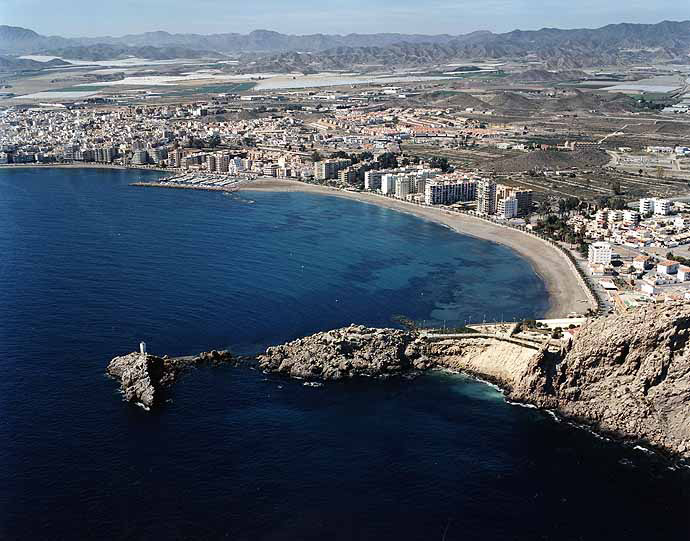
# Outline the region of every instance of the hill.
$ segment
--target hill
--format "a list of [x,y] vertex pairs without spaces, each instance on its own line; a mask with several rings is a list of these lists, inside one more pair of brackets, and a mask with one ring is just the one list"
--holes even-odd
[[508,173],[512,172],[558,170],[573,168],[587,168],[600,167],[609,163],[609,157],[604,151],[586,149],[572,152],[549,150],[538,150],[519,156],[496,161],[485,168],[491,171]]
[[156,60],[211,58],[221,58],[225,56],[211,51],[205,51],[175,46],[158,47],[146,46],[137,47],[119,46],[104,44],[98,44],[89,46],[74,46],[58,49],[51,49],[45,52],[49,55],[73,60],[98,61],[121,59],[132,57]]
[[466,92],[454,91],[447,91],[439,90],[432,92],[423,94],[415,98],[416,101],[420,101],[428,105],[432,105],[436,107],[451,107],[463,109],[472,108],[485,110],[493,108],[487,103]]
[[565,81],[583,80],[589,78],[588,74],[583,71],[579,70],[553,71],[538,69],[534,69],[512,74],[504,79],[508,81],[527,83],[535,83],[542,82],[553,83]]
[[37,70],[68,65],[70,64],[58,59],[54,59],[47,62],[40,62],[32,60],[5,56],[0,56],[0,72],[12,72]]
[[507,91],[498,93],[489,99],[490,106],[508,113],[511,112],[518,111],[522,112],[529,111],[536,111],[540,108],[540,104],[536,100],[532,100],[516,93]]
[[256,30],[246,34],[231,33],[206,35],[192,34],[176,34],[160,31],[116,37],[70,38],[43,36],[25,28],[0,26],[0,53],[35,53],[57,48],[102,44],[126,47],[182,47],[195,50],[239,54],[260,54],[257,70],[272,66],[293,69],[308,69],[317,70],[369,65],[392,67],[449,63],[454,60],[469,59],[485,60],[514,59],[541,63],[547,70],[576,70],[587,66],[686,61],[690,50],[690,21],[666,21],[656,24],[614,24],[595,29],[567,29],[545,28],[533,31],[516,30],[501,34],[481,31],[457,36],[388,33],[333,35],[322,34],[292,35],[266,30]]
[[618,93],[604,94],[575,90],[573,95],[560,98],[556,100],[544,102],[543,111],[562,112],[589,111],[594,111],[610,113],[615,113],[630,112],[639,110],[638,102],[633,98],[627,95]]

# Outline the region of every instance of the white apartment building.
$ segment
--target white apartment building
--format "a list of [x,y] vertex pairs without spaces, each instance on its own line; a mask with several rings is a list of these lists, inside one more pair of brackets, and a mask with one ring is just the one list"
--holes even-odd
[[623,221],[625,225],[637,225],[640,221],[640,213],[636,211],[630,210],[625,210],[623,214]]
[[496,184],[493,180],[487,179],[482,179],[477,184],[477,211],[483,214],[491,215],[496,213]]
[[657,215],[666,215],[670,214],[671,208],[671,202],[666,199],[654,199],[654,213]]
[[644,215],[649,213],[653,213],[657,215],[666,215],[670,214],[671,208],[671,203],[668,199],[648,198],[644,198],[640,200],[639,208],[640,214]]
[[598,264],[603,265],[609,265],[612,257],[612,252],[611,245],[607,242],[596,242],[589,245],[588,256],[589,265],[594,265]]
[[455,182],[453,181],[431,181],[426,183],[424,192],[425,196],[425,203],[429,205],[448,204],[452,204],[461,201],[473,201],[476,197],[477,185],[476,181],[468,180]]
[[679,266],[677,272],[677,277],[678,281],[683,281],[681,282],[690,281],[690,267],[684,266]]
[[668,260],[664,260],[657,264],[657,275],[669,275],[676,274],[680,265],[677,261]]
[[409,194],[413,192],[413,179],[405,177],[398,177],[395,183],[395,197],[402,199],[406,199]]
[[395,192],[395,184],[397,179],[397,175],[388,173],[381,176],[381,192],[385,195],[393,195]]
[[517,198],[513,197],[508,197],[498,200],[497,206],[496,213],[498,217],[505,219],[509,219],[517,217],[518,213],[518,202]]
[[654,212],[654,198],[641,198],[639,204],[639,210],[640,214],[645,215]]

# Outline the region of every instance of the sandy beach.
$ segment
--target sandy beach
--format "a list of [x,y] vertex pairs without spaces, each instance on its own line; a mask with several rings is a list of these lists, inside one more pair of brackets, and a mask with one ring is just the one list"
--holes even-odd
[[402,201],[364,192],[349,192],[327,187],[286,180],[261,179],[243,185],[239,190],[248,191],[296,192],[308,192],[341,197],[378,205],[406,213],[447,226],[460,233],[507,246],[529,262],[534,270],[543,280],[549,296],[549,307],[546,317],[553,318],[563,317],[572,312],[583,314],[589,308],[597,308],[592,302],[586,288],[566,257],[556,248],[541,239],[508,227],[504,227],[470,216],[450,213],[436,208],[422,207]]

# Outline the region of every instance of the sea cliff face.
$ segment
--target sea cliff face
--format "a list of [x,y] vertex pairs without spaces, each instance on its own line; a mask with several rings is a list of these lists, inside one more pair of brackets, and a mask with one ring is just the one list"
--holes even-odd
[[598,319],[583,328],[569,350],[560,355],[542,353],[531,360],[523,378],[518,381],[511,392],[511,398],[531,403],[544,408],[550,408],[599,430],[624,438],[641,439],[690,459],[690,351],[687,346],[690,330],[690,307],[681,303],[646,307],[629,314]]
[[390,329],[369,329],[357,326],[321,333],[269,349],[257,358],[263,370],[300,378],[333,380],[357,377],[387,377],[408,371],[435,368],[459,370],[497,383],[503,387],[510,399],[554,410],[566,417],[618,438],[646,442],[685,458],[690,458],[690,350],[686,347],[690,336],[690,307],[684,304],[667,304],[641,309],[632,313],[593,320],[583,328],[574,342],[561,350],[545,346],[539,349],[508,339],[472,336],[435,340],[431,337]]
[[160,402],[164,391],[172,385],[186,368],[206,362],[228,362],[234,359],[227,351],[215,351],[205,352],[195,356],[173,357],[159,357],[154,355],[135,352],[113,358],[108,365],[106,373],[120,382],[120,389],[125,400],[137,403],[147,408],[151,407]]
[[[630,314],[597,319],[584,326],[573,343],[561,349],[547,344],[541,347],[505,336],[471,334],[452,337],[438,337],[394,329],[373,329],[357,325],[319,333],[268,349],[254,360],[263,371],[308,380],[342,380],[362,377],[385,378],[433,368],[463,371],[502,385],[510,399],[557,411],[561,415],[622,439],[646,442],[685,458],[690,458],[690,351],[687,346],[690,335],[690,306],[683,304],[667,304],[644,308]],[[192,357],[164,358],[134,353],[112,359],[107,372],[120,381],[124,398],[149,407],[159,401],[162,391],[173,383],[184,368],[206,361],[225,362],[234,360],[229,353],[216,351]]]

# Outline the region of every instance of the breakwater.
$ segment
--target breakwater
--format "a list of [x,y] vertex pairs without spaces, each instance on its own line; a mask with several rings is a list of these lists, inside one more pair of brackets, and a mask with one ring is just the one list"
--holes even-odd
[[228,192],[234,192],[238,191],[238,187],[234,185],[228,186],[218,186],[198,184],[188,184],[164,182],[135,182],[128,184],[131,186],[145,187],[164,188],[186,190],[211,191]]

